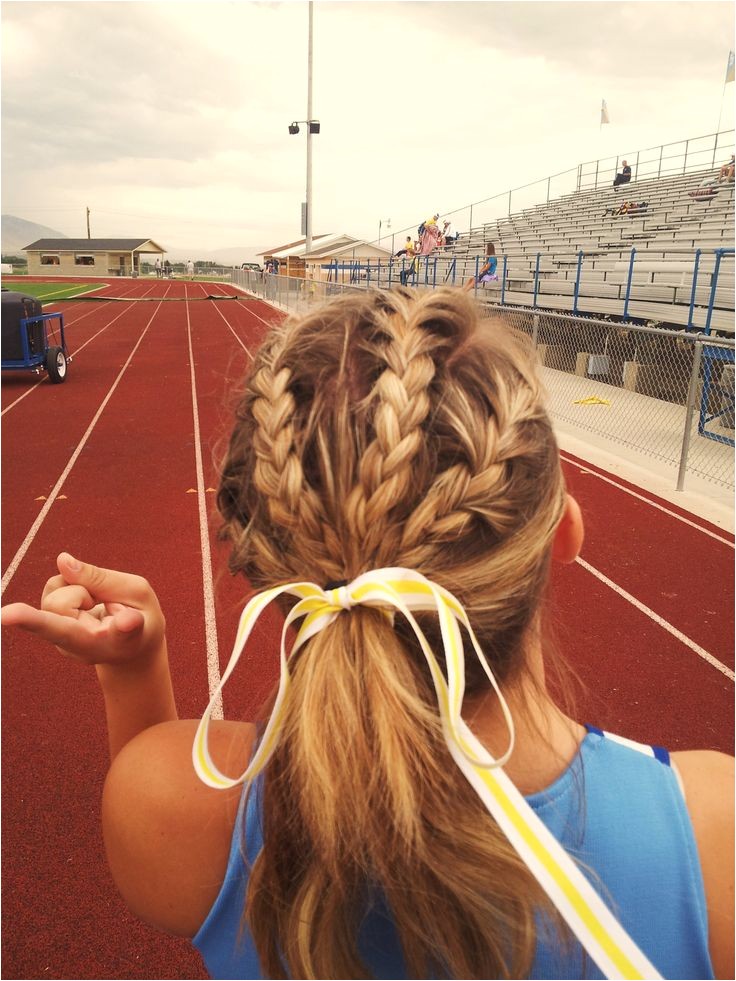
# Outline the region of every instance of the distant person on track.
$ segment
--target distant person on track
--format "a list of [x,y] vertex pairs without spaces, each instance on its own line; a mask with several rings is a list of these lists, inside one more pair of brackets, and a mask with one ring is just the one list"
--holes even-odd
[[469,278],[464,285],[463,290],[467,292],[479,285],[494,281],[498,281],[497,268],[497,258],[495,254],[495,246],[491,243],[487,243],[486,248],[486,255],[484,264],[478,271],[477,276]]
[[617,173],[612,186],[615,188],[623,184],[629,183],[631,180],[631,169],[626,160],[622,160],[622,172]]
[[157,278],[162,278],[163,273],[161,261],[160,257],[157,257],[155,261],[155,273]]
[[171,278],[171,263],[167,258],[164,262],[164,270],[166,278]]
[[188,259],[186,265],[186,271],[188,276],[192,281],[194,278],[194,272],[195,270],[193,261],[190,259]]
[[[233,572],[246,576],[250,593],[228,675],[264,608],[274,600],[285,617],[281,681],[258,725],[219,718],[219,685],[202,719],[178,720],[168,661],[165,618],[150,583],[132,574],[97,568],[62,552],[38,608],[16,603],[2,609],[3,625],[24,627],[95,670],[104,695],[112,760],[102,799],[103,831],[111,873],[131,909],[149,924],[194,941],[212,978],[575,978],[599,977],[733,978],[733,760],[719,753],[654,750],[580,724],[559,708],[545,685],[546,672],[564,667],[549,638],[546,598],[551,567],[576,561],[584,535],[580,508],[566,492],[560,456],[530,347],[496,321],[484,321],[470,297],[449,288],[418,295],[402,290],[352,293],[271,327],[247,373],[222,466],[217,501]],[[594,657],[614,657],[617,639],[599,637]]]

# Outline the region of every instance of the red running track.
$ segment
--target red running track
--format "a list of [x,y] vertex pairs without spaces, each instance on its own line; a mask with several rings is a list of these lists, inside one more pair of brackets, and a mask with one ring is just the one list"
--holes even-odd
[[[75,354],[66,383],[56,387],[32,375],[4,373],[2,391],[3,528],[2,535],[3,602],[36,600],[59,551],[66,549],[95,563],[139,572],[154,583],[166,613],[174,683],[182,717],[199,717],[208,700],[207,636],[204,628],[207,581],[212,572],[216,638],[210,637],[210,659],[224,668],[247,584],[229,577],[213,511],[216,460],[229,428],[231,395],[267,325],[282,316],[260,300],[196,301],[208,292],[236,294],[233,288],[184,281],[118,281],[110,284],[105,296],[183,297],[193,302],[63,302],[69,346]],[[556,570],[549,604],[557,656],[570,663],[581,679],[576,715],[605,728],[675,749],[702,747],[733,751],[733,537],[716,528],[584,463],[563,453],[565,475],[586,516],[586,540],[580,564]],[[93,671],[63,660],[28,636],[3,633],[3,975],[15,978],[205,978],[201,961],[186,942],[161,935],[135,920],[125,909],[106,871],[98,814],[107,761],[103,710]],[[242,668],[225,691],[226,717],[251,718],[276,676],[275,618],[260,627]],[[203,561],[198,483],[203,491],[213,568]],[[197,472],[197,430],[203,465]]]

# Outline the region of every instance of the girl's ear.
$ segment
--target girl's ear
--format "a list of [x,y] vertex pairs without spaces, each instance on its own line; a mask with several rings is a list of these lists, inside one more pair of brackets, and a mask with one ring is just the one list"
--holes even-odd
[[584,525],[580,508],[576,500],[568,494],[566,500],[566,507],[555,534],[552,552],[553,559],[564,564],[572,563],[578,556],[582,546],[584,535]]

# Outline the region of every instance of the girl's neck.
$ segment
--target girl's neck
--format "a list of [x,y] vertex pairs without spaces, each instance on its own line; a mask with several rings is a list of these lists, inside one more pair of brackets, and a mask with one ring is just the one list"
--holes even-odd
[[[515,744],[511,758],[503,768],[522,794],[529,794],[543,790],[557,779],[572,762],[585,735],[584,727],[565,715],[552,701],[545,688],[541,652],[532,653],[527,669],[520,680],[504,692],[514,722]],[[466,697],[463,715],[470,728],[494,756],[501,756],[508,746],[509,734],[498,698],[492,689],[479,695]]]

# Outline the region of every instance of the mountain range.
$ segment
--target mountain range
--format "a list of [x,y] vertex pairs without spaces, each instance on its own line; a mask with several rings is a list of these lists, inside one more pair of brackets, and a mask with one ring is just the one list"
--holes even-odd
[[[12,215],[2,214],[0,239],[3,255],[21,255],[24,248],[40,238],[66,238],[71,237],[62,232]],[[173,248],[166,253],[169,259],[176,261],[195,260],[212,261],[226,266],[238,265],[242,262],[263,261],[256,255],[273,244],[265,245],[234,247],[212,250],[202,250],[195,247]],[[159,242],[163,247],[165,242]]]

